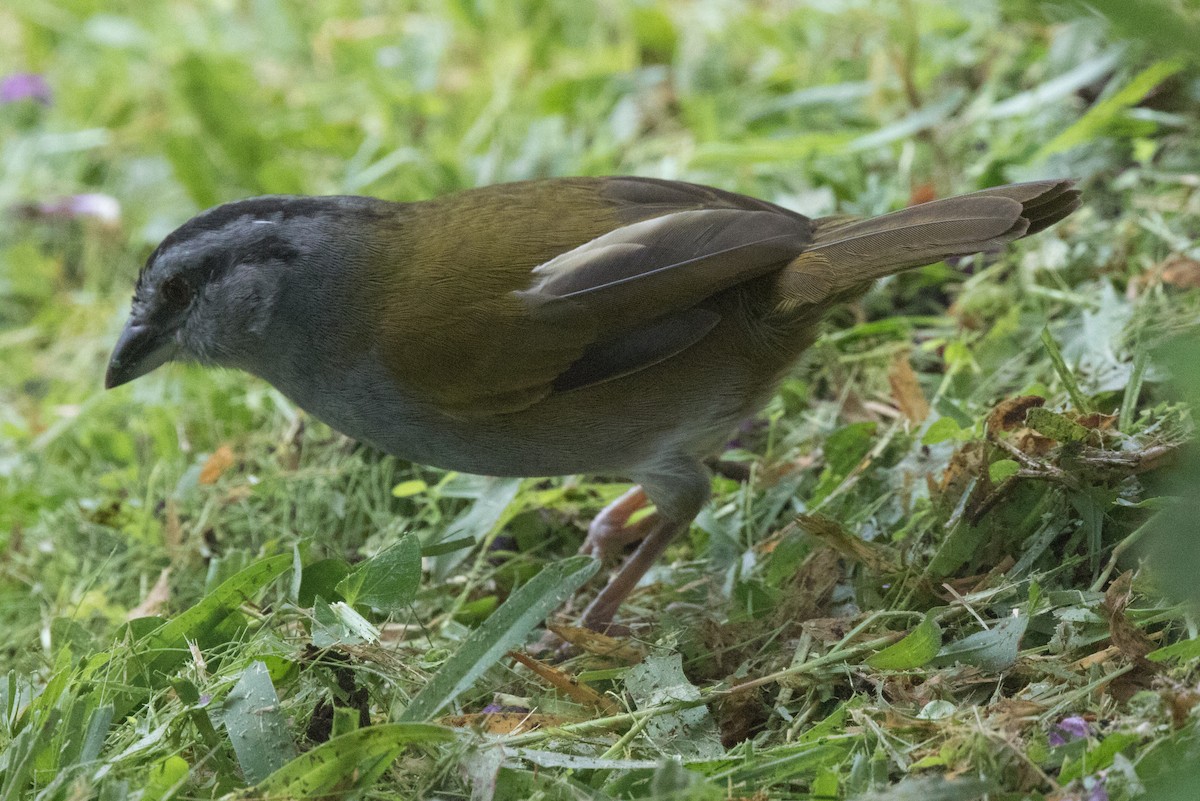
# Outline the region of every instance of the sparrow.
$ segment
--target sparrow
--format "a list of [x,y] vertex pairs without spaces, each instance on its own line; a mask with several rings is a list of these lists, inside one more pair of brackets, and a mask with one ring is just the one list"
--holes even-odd
[[[995,249],[1061,221],[1081,205],[1071,180],[1051,180],[1007,185],[926,203],[867,220],[844,216],[813,219],[769,202],[707,186],[639,177],[538,179],[468,190],[420,203],[356,196],[266,196],[234,201],[200,213],[165,238],[139,271],[129,318],[109,361],[105,386],[118,387],[172,360],[239,369],[264,379],[329,426],[391,455],[444,469],[499,476],[544,476],[585,473],[627,476],[636,485],[595,517],[582,549],[597,556],[637,547],[583,612],[583,624],[603,631],[641,578],[700,511],[711,493],[707,459],[718,453],[738,424],[761,408],[799,355],[813,342],[828,310],[861,295],[880,277],[947,259]],[[634,513],[649,503],[654,512],[630,522]]]

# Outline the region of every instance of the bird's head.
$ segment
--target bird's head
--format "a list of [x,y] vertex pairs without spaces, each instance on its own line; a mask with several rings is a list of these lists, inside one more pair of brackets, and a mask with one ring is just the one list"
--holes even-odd
[[[317,325],[322,314],[317,300],[330,294],[346,278],[335,270],[353,261],[349,220],[369,218],[366,198],[266,196],[229,203],[201,213],[167,236],[147,260],[138,277],[128,321],[115,346],[106,372],[105,387],[113,388],[147,374],[168,361],[190,361],[245,369],[260,375],[271,360],[280,356],[292,337],[274,327],[279,323],[300,328],[306,319]],[[316,304],[316,308],[304,309],[303,304]]]

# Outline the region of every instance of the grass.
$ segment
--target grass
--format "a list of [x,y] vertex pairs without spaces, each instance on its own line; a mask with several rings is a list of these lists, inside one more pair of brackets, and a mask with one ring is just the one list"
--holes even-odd
[[[0,109],[0,614],[0,798],[362,797],[367,798],[1194,799],[1198,737],[1195,498],[1200,461],[1190,444],[1200,365],[1200,191],[1200,75],[1182,43],[1200,22],[1183,3],[1152,3],[1156,28],[1109,2],[1094,11],[1029,3],[736,3],[416,2],[366,12],[349,4],[29,1],[0,10],[0,72],[43,75],[46,85]],[[614,642],[581,640],[578,655],[558,664],[521,653],[577,586],[595,591],[594,563],[572,557],[588,519],[625,488],[619,477],[501,480],[440,472],[371,453],[334,434],[268,386],[240,374],[172,367],[110,394],[99,387],[138,266],[161,237],[204,206],[251,194],[353,192],[416,200],[468,186],[534,176],[615,173],[677,177],[753,194],[812,214],[871,214],[1004,181],[1068,175],[1079,179],[1087,204],[1064,224],[998,255],[901,275],[837,314],[761,415],[737,432],[725,457],[750,466],[748,482],[714,479],[715,499],[621,612],[632,633]]]

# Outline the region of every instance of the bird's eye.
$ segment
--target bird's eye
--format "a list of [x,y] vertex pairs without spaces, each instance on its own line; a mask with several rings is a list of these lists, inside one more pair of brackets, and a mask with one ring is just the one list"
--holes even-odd
[[160,295],[168,306],[172,308],[183,308],[189,304],[194,293],[192,288],[188,282],[180,276],[171,276],[164,281],[160,287]]

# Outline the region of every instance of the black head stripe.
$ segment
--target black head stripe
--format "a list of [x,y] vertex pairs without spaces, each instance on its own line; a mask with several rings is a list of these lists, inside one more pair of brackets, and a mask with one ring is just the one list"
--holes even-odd
[[[341,210],[349,210],[355,207],[364,199],[348,197],[263,196],[227,203],[210,209],[197,215],[167,236],[152,253],[140,271],[137,284],[140,289],[144,283],[149,269],[160,256],[173,248],[201,238],[206,234],[217,232],[241,221],[281,224],[292,218],[334,214]],[[288,260],[298,256],[297,248],[283,236],[277,234],[274,225],[263,225],[262,237],[255,240],[255,252],[270,259]]]

